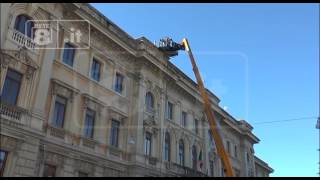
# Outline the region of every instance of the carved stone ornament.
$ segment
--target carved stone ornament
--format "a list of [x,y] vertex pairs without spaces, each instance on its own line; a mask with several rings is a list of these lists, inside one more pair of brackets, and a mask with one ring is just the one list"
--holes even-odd
[[18,50],[9,50],[1,49],[0,54],[1,68],[6,69],[9,65],[10,63],[12,66],[16,66],[19,64],[23,64],[21,65],[26,66],[26,72],[25,70],[26,79],[30,80],[35,72],[39,67],[28,55],[26,47],[22,47]]
[[79,92],[79,90],[73,88],[68,86],[68,85],[61,81],[56,79],[53,79],[52,82],[52,95],[61,95],[65,97],[71,102],[73,102],[74,96],[78,94]]

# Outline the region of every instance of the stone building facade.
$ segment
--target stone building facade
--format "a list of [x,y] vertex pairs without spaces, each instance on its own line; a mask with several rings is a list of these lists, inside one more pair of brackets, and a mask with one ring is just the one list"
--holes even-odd
[[[1,98],[0,111],[1,117],[0,176],[7,176],[210,176],[225,176],[208,128],[208,124],[202,108],[202,100],[195,83],[174,65],[170,63],[169,58],[147,39],[143,37],[136,39],[132,38],[112,22],[88,4],[80,3],[67,4],[25,3],[1,3]],[[233,167],[237,176],[269,175],[273,170],[265,163],[254,155],[254,145],[260,141],[252,132],[252,127],[244,120],[238,121],[219,106],[219,98],[209,91],[213,111],[220,125],[220,131],[230,156]],[[53,37],[52,42],[53,46],[65,48],[39,48],[32,35],[34,24],[27,25],[28,20],[45,21],[58,24],[50,32]],[[74,25],[76,20],[87,20],[91,27],[78,26],[87,42],[66,43],[63,39],[71,33],[67,30]],[[84,45],[88,49],[75,49]]]

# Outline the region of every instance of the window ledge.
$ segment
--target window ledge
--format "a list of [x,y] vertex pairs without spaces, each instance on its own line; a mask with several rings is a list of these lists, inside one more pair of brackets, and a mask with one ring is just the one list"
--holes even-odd
[[91,138],[86,138],[88,137],[81,136],[82,142],[82,146],[87,147],[93,149],[95,149],[95,146],[99,143],[97,141]]
[[77,71],[76,70],[75,68],[71,67],[68,65],[64,63],[63,63],[61,59],[54,59],[54,62],[56,65],[64,67],[65,69],[71,73],[75,73],[79,75],[80,77],[81,78],[90,82],[108,91],[113,93],[114,94],[119,96],[123,100],[127,102],[129,101],[128,97],[127,97],[111,88],[109,88],[105,86],[99,82],[96,81],[92,79],[88,76]]
[[50,135],[54,137],[61,138],[59,139],[64,139],[66,134],[66,133],[65,129],[57,127],[50,125],[49,124],[48,128],[50,132]]
[[109,148],[109,154],[120,158],[121,155],[123,151],[119,148],[112,145],[110,145]]

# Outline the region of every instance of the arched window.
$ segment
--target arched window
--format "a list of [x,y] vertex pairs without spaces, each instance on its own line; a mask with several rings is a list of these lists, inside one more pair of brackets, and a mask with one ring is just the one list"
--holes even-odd
[[147,111],[148,111],[152,112],[154,107],[154,100],[153,96],[151,92],[147,92],[146,95],[146,100],[145,98],[146,103],[145,101]]
[[165,134],[165,160],[170,161],[170,148],[171,150],[170,144],[171,140],[170,142],[170,135],[167,131]]
[[179,142],[179,164],[182,166],[184,166],[184,155],[185,157],[184,152],[184,143],[182,139],[180,139]]
[[32,29],[34,25],[35,24],[31,21],[29,20],[33,20],[28,16],[23,14],[17,16],[15,22],[14,29],[22,33],[31,38],[32,30]]
[[192,147],[192,165],[193,169],[197,169],[197,152],[196,147],[194,144]]

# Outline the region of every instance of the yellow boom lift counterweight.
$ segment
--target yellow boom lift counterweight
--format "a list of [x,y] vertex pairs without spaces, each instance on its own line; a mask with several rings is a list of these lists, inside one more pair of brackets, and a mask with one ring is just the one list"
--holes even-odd
[[176,43],[169,38],[165,38],[160,40],[159,49],[166,52],[169,56],[174,56],[178,54],[177,50],[183,50],[187,51],[188,54],[192,65],[195,76],[197,80],[198,88],[202,97],[203,101],[204,110],[206,114],[209,124],[215,143],[218,153],[219,157],[221,158],[225,173],[227,177],[233,177],[234,175],[233,171],[228,154],[225,150],[222,139],[217,129],[217,123],[214,117],[213,111],[212,111],[209,99],[201,77],[193,55],[187,39],[185,37],[183,40],[181,44]]

